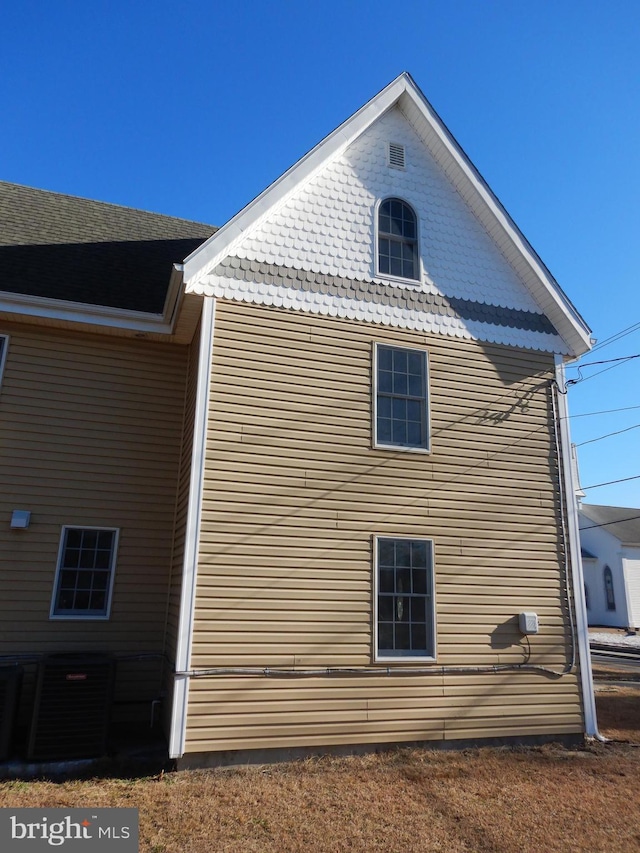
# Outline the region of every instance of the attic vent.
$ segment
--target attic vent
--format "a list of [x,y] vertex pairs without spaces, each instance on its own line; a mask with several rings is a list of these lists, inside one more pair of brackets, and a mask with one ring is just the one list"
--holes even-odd
[[405,168],[405,149],[404,145],[390,142],[388,146],[388,155],[389,165],[394,168],[403,169]]

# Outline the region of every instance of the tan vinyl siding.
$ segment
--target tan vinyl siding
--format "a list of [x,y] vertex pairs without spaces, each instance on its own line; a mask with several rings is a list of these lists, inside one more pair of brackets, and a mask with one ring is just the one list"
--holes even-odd
[[[0,546],[11,583],[4,586],[0,602],[1,625],[0,654],[4,656],[106,650],[129,659],[121,663],[116,698],[124,703],[145,701],[144,716],[148,719],[148,703],[160,690],[160,662],[163,646],[188,351],[186,347],[8,324],[0,329],[10,335],[10,346],[0,398],[0,479],[4,485],[0,499],[0,516],[7,520],[0,528]],[[106,622],[82,619],[50,620],[49,613],[62,526],[119,528],[120,532],[111,613]],[[31,524],[27,530],[10,530],[8,521],[13,508],[31,510]],[[134,659],[143,652],[157,657]]]
[[[550,408],[553,361],[552,355],[262,307],[219,302],[216,320],[192,667],[372,667],[372,535],[433,539],[435,551],[437,666],[516,664],[525,661],[528,645],[517,629],[517,613],[531,609],[540,616],[541,632],[530,638],[531,662],[561,671],[569,658],[561,533],[558,526],[558,478]],[[495,674],[286,679],[211,677],[191,679],[187,752],[214,750],[580,732],[581,710],[575,674],[558,679],[522,672]],[[371,347],[376,341],[428,349],[432,453],[408,453],[393,449],[371,449]]]

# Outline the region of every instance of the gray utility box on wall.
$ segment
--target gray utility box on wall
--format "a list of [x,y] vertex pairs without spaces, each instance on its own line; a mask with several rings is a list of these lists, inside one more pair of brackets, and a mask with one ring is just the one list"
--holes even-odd
[[110,655],[97,653],[61,654],[48,656],[40,662],[37,677],[35,700],[27,753],[28,760],[61,760],[96,757],[106,752],[115,670],[115,661]]

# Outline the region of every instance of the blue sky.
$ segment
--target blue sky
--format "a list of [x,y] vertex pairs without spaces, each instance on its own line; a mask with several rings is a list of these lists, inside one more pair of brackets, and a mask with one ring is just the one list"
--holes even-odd
[[[0,179],[221,225],[309,149],[403,70],[408,70],[601,341],[640,322],[640,4],[627,0],[538,0],[534,3],[487,0],[332,2],[170,2],[162,1],[20,2],[0,7],[3,42],[0,54]],[[640,357],[596,375],[610,364],[583,368],[584,380],[571,388],[572,435],[579,447],[583,486],[640,475],[640,385]],[[588,490],[586,501],[640,507],[640,479]],[[640,354],[640,328],[582,360],[588,362]],[[596,441],[605,434],[626,429],[626,433]]]

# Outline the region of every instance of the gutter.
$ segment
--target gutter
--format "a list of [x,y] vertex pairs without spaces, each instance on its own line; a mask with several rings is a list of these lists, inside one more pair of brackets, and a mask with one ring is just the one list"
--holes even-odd
[[573,467],[571,463],[571,444],[564,363],[561,356],[555,356],[556,367],[555,374],[561,449],[561,487],[565,491],[567,520],[569,535],[568,540],[577,635],[585,729],[585,736],[604,742],[608,741],[598,730],[589,641],[587,613],[584,592],[584,581],[580,545],[577,501]]

